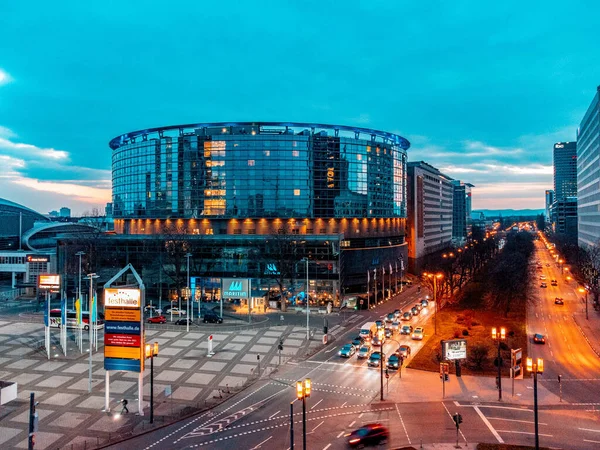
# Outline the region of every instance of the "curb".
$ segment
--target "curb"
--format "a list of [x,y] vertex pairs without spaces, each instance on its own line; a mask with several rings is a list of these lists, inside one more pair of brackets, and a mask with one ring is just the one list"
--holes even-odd
[[596,349],[587,336],[580,325],[578,324],[576,318],[575,320],[575,315],[572,315],[575,324],[586,341],[594,353],[599,357],[600,357],[600,352]]

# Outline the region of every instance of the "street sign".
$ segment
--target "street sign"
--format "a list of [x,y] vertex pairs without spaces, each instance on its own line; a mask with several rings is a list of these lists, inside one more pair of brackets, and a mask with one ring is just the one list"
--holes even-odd
[[467,359],[467,343],[466,339],[457,339],[453,340],[441,340],[442,352],[442,358],[448,360]]

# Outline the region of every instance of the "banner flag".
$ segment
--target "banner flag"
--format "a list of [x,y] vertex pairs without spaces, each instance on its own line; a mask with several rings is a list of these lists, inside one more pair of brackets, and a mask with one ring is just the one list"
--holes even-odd
[[76,321],[77,325],[80,325],[82,321],[81,312],[81,302],[79,298],[78,298],[75,303],[76,315]]
[[49,306],[48,308],[49,299],[46,299],[44,303],[44,321],[45,327],[49,327],[49,313],[48,315]]
[[67,301],[66,296],[61,299],[61,326],[66,328],[67,324]]
[[97,315],[97,298],[95,292],[94,295],[92,299],[92,304],[90,313],[91,315],[91,322],[93,323],[97,321],[96,317]]

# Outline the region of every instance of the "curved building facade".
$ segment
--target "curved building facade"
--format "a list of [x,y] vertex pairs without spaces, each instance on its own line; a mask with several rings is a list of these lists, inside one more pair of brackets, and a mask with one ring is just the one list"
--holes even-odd
[[[254,250],[271,236],[298,236],[298,258],[307,257],[315,264],[323,264],[330,279],[338,278],[330,289],[332,297],[340,298],[340,290],[366,290],[367,271],[389,263],[389,267],[403,257],[406,262],[404,235],[406,212],[406,152],[411,143],[399,135],[371,129],[309,123],[245,122],[190,124],[136,131],[116,137],[109,143],[112,149],[113,213],[116,233],[128,238],[173,234],[201,246],[210,246],[215,264],[203,266],[200,271],[226,276],[259,278],[278,273],[279,268],[267,262],[260,264]],[[232,251],[238,261],[232,271],[223,261]],[[349,258],[343,263],[341,253],[359,252],[363,258]],[[323,270],[315,267],[315,281]],[[223,248],[215,258],[214,247]],[[212,258],[204,253],[202,260]]]

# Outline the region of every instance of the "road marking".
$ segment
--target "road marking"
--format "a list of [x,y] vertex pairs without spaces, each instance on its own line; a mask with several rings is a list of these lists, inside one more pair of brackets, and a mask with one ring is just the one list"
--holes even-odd
[[342,407],[344,407],[347,403],[348,402],[344,402],[341,406]]
[[534,411],[532,409],[522,408],[504,406],[488,405],[480,405],[460,404],[461,403],[455,401],[456,406],[464,407],[483,408],[488,408],[503,409],[521,411],[525,411],[530,412]]
[[310,408],[311,410],[315,408],[317,405],[323,401],[323,399],[321,399]]
[[341,436],[345,434],[345,431],[341,431],[337,436],[336,438],[340,438]]
[[315,430],[322,425],[325,421],[324,420],[321,422],[311,430],[311,433],[314,433]]
[[361,413],[358,417],[359,419],[362,418],[362,417],[364,413]]
[[[488,417],[489,420],[503,420],[507,421],[525,423],[534,424],[534,422],[532,421],[521,420],[504,418],[500,417]],[[539,423],[539,425],[548,425],[545,423]]]
[[[520,434],[535,435],[535,433],[531,432],[520,431],[504,430],[496,430],[500,433],[505,433]],[[545,434],[538,433],[539,436],[549,437],[553,437],[553,435]]]
[[351,422],[348,426],[348,428],[352,427],[356,422],[357,421],[355,421]]
[[330,349],[325,351],[324,353],[329,353],[335,350],[337,348],[335,347],[331,347]]
[[500,436],[489,421],[477,406],[475,406],[474,409],[477,413],[481,419],[486,425],[490,431],[498,441],[500,443],[504,443],[503,439]]
[[327,450],[331,445],[331,443],[329,443],[325,448],[324,446],[323,450]]
[[[453,416],[452,415],[446,406],[444,402],[442,402],[442,404],[451,420],[453,420]],[[467,442],[466,437],[465,438],[463,431],[459,429],[460,434],[465,442],[465,443]]]
[[408,441],[409,445],[412,445],[408,434],[402,417],[398,407],[398,404],[396,404],[396,409],[400,419],[402,425]]
[[278,411],[269,417],[269,419],[271,419],[275,416],[281,412],[280,410]]
[[584,442],[596,443],[600,443],[600,441],[591,440],[583,439]]
[[262,444],[263,444],[270,440],[273,436],[271,435],[270,437],[260,443],[256,446],[251,449],[251,450],[255,450],[260,448]]
[[593,429],[581,428],[577,428],[580,430],[584,431],[588,431],[600,433],[600,430]]

